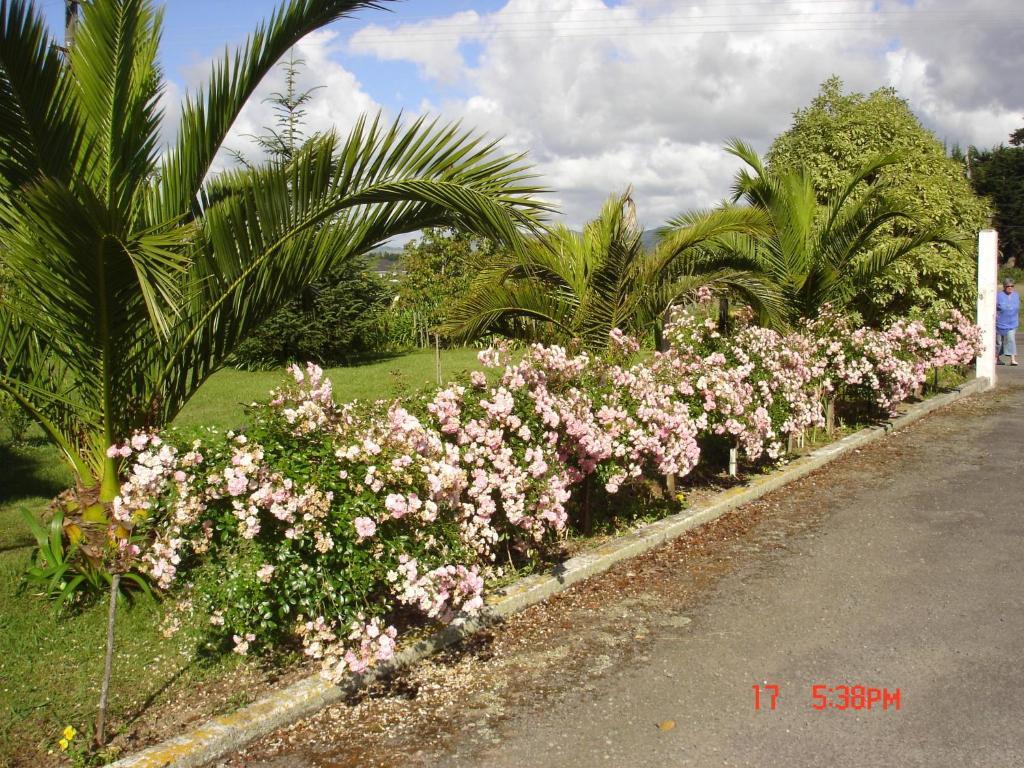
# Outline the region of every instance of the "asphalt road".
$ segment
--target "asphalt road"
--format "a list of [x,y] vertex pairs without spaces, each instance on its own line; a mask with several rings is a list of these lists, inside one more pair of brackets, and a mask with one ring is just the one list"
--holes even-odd
[[[1024,406],[1024,375],[1006,366],[1001,390],[960,403],[831,466],[763,508],[764,521],[728,542],[706,565],[685,552],[662,554],[659,567],[626,566],[594,589],[586,612],[583,597],[550,608],[530,626],[534,636],[499,654],[511,672],[445,698],[450,713],[423,715],[394,702],[378,729],[336,710],[260,745],[231,765],[267,766],[434,765],[498,768],[625,766],[1024,766]],[[868,709],[858,697],[845,704],[841,685],[888,690]],[[373,749],[358,753],[340,745],[373,731]],[[633,633],[637,641],[605,643],[618,651],[596,649],[594,638]],[[684,599],[673,592],[676,575],[697,585]],[[535,665],[550,684],[523,682]],[[544,637],[548,658],[537,660],[537,637]],[[453,668],[438,674],[436,686],[459,673]],[[829,706],[815,710],[815,685]],[[617,581],[630,597],[605,591]],[[779,687],[774,711],[768,684]],[[754,686],[760,686],[760,710],[755,708]],[[537,630],[538,621],[557,628]]]

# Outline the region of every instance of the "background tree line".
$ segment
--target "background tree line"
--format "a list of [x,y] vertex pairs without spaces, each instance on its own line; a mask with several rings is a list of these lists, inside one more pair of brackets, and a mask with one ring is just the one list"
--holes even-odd
[[967,152],[958,154],[970,174],[971,181],[976,191],[991,200],[994,210],[992,223],[999,233],[999,243],[1001,262],[1005,265],[1019,268],[1024,266],[1024,125],[1010,134],[1008,146],[1004,144],[988,149],[968,148]]

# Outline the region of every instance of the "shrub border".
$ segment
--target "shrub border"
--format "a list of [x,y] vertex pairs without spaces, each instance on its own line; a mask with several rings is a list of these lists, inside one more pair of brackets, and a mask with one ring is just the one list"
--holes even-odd
[[482,615],[471,619],[457,618],[449,626],[399,652],[394,659],[336,685],[321,679],[319,675],[310,676],[235,712],[213,718],[193,730],[108,764],[108,768],[199,768],[271,732],[291,724],[339,700],[379,677],[400,670],[482,629],[566,589],[577,582],[602,573],[623,560],[635,557],[805,476],[844,455],[874,441],[964,397],[989,389],[992,385],[985,378],[972,380],[948,393],[938,395],[910,407],[906,413],[888,421],[868,427],[815,450],[768,475],[755,477],[746,485],[721,492],[711,502],[698,509],[688,509],[615,538],[561,563],[545,573],[528,576],[488,596]]

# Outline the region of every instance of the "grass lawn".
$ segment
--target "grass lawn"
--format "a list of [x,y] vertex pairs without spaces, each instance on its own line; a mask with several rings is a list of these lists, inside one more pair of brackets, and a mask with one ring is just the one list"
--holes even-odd
[[[0,765],[45,765],[47,751],[54,748],[60,732],[69,723],[81,731],[93,721],[102,666],[106,615],[106,606],[97,605],[75,614],[56,617],[48,602],[24,590],[22,576],[32,552],[32,539],[20,515],[23,508],[37,515],[44,511],[48,501],[71,481],[70,474],[61,462],[55,449],[42,442],[14,448],[0,445],[0,751]],[[112,724],[132,728],[135,716],[202,681],[221,676],[240,664],[237,657],[197,660],[186,634],[167,639],[162,635],[160,606],[142,603],[118,614],[118,642],[111,693]],[[207,425],[228,429],[244,424],[244,404],[262,398],[287,375],[282,371],[252,373],[225,369],[212,377],[188,404],[175,423],[181,426]],[[370,364],[328,371],[338,400],[387,398],[412,392],[436,381],[434,353],[424,350]],[[442,351],[442,375],[445,381],[476,366],[475,349]]]
[[[185,407],[174,423],[179,426],[210,426],[228,429],[240,426],[244,421],[244,405],[265,398],[269,390],[279,385],[287,375],[284,371],[249,372],[225,368],[209,379]],[[417,351],[376,362],[352,367],[328,369],[325,374],[333,380],[336,399],[343,401],[358,399],[374,400],[408,394],[436,382],[435,352],[431,351]],[[447,382],[460,372],[478,367],[475,349],[458,349],[441,352],[442,379]]]

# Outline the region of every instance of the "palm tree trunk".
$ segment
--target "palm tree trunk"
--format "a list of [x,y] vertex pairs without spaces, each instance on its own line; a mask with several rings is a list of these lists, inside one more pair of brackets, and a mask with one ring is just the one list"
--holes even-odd
[[728,335],[730,331],[729,308],[729,300],[728,296],[723,294],[719,298],[719,306],[718,329],[723,336]]
[[654,341],[656,350],[662,352],[666,351],[667,347],[664,340],[662,323],[655,323],[654,328]]
[[671,319],[671,313],[672,307],[668,306],[662,315],[660,323],[655,325],[655,347],[657,351],[663,352],[667,352],[669,347],[668,343],[664,337],[664,328],[667,327]]

